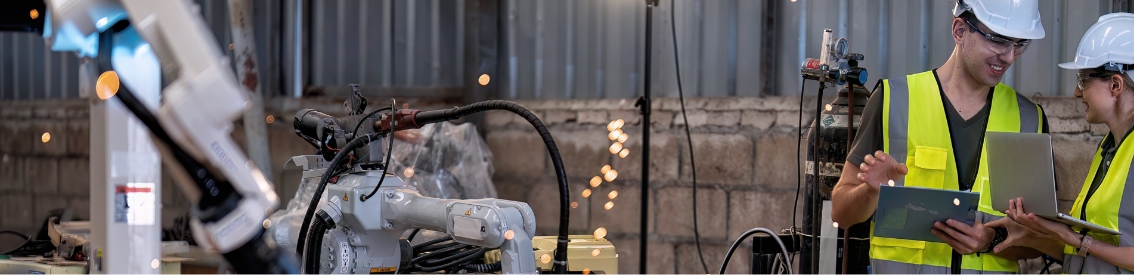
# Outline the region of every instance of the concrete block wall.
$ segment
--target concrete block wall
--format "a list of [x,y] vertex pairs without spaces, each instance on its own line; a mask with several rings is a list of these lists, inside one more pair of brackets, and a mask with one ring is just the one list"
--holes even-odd
[[[70,208],[78,219],[89,219],[89,130],[89,113],[85,100],[41,100],[37,101],[0,101],[0,230],[11,230],[30,235],[38,230],[50,210],[60,208]],[[51,135],[49,139],[45,139],[45,134]]]
[[[519,101],[535,111],[549,127],[561,152],[571,189],[571,200],[579,205],[571,211],[571,234],[592,234],[599,226],[606,229],[620,256],[620,270],[625,273],[703,273],[695,242],[692,218],[692,167],[678,99],[656,99],[652,120],[650,173],[649,238],[649,267],[644,271],[638,271],[641,179],[641,119],[631,99]],[[730,97],[686,99],[686,104],[697,169],[697,215],[703,253],[710,272],[716,272],[731,242],[743,232],[754,227],[765,227],[777,231],[791,226],[797,179],[796,154],[800,97]],[[558,194],[552,166],[540,138],[526,122],[507,112],[489,113],[484,126],[487,142],[493,151],[496,168],[494,179],[501,198],[527,202],[536,211],[538,235],[555,235],[558,224]],[[1075,98],[1035,98],[1047,111],[1053,137],[1061,207],[1067,211],[1079,191],[1096,145],[1108,131],[1106,127],[1087,124],[1084,119],[1084,106]],[[625,144],[631,153],[625,160],[608,152],[607,123],[622,118],[627,122],[622,129],[631,137]],[[747,273],[750,266],[746,253],[750,248],[746,242],[730,263],[728,273]],[[620,174],[615,181],[592,188],[587,184],[608,163]],[[804,97],[802,106],[815,106],[815,97]],[[619,192],[613,201],[605,196],[613,189]],[[583,198],[582,193],[587,187],[593,191],[590,197]],[[802,223],[802,202],[795,223]],[[610,200],[615,206],[608,211],[603,206]],[[813,115],[805,114],[803,120],[809,122]],[[804,107],[809,114],[815,109]]]
[[[800,99],[796,97],[687,98],[686,103],[695,149],[698,183],[697,194],[698,222],[706,264],[713,273],[732,240],[752,226],[777,230],[790,227],[792,206],[795,200],[795,147]],[[637,272],[641,183],[641,120],[631,98],[595,100],[547,100],[519,102],[536,112],[550,128],[563,157],[574,203],[570,228],[572,234],[591,234],[598,226],[609,230],[608,238],[616,244],[623,273]],[[70,206],[81,219],[89,216],[89,134],[89,113],[86,100],[0,101],[0,229],[29,233],[36,231],[49,209]],[[651,180],[649,214],[649,273],[703,273],[694,240],[692,217],[692,172],[679,104],[676,99],[657,99],[654,105],[650,168]],[[496,111],[488,113],[481,128],[494,155],[494,178],[500,198],[528,202],[536,212],[539,235],[555,235],[558,223],[558,192],[552,166],[540,138],[527,123],[511,113]],[[1034,98],[1046,109],[1053,134],[1061,209],[1069,209],[1085,177],[1095,146],[1108,131],[1104,126],[1086,124],[1083,105],[1075,98]],[[281,168],[290,156],[311,153],[313,149],[292,132],[292,118],[297,110],[310,107],[338,116],[342,101],[323,99],[267,99],[265,112],[276,119],[268,127],[273,169],[271,174],[284,203],[292,197],[299,183],[282,180],[286,172]],[[163,172],[163,225],[170,227],[174,218],[185,213],[190,205]],[[624,159],[610,154],[607,124],[616,118],[627,121],[622,129],[630,136],[625,145],[631,153]],[[617,179],[593,189],[589,199],[580,194],[607,163],[620,173]],[[748,272],[748,257],[738,253],[730,263],[729,273]],[[414,108],[435,109],[453,104],[426,101],[409,101]],[[243,144],[242,127],[236,124],[233,138]],[[814,106],[815,98],[805,96],[803,106]],[[45,131],[52,135],[47,144],[40,140]],[[619,195],[612,201],[607,195],[616,189]],[[603,205],[614,202],[610,211]],[[746,244],[740,250],[751,249]]]

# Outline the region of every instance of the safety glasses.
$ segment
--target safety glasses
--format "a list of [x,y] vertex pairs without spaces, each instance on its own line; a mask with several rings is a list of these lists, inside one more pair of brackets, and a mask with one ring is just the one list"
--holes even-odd
[[982,30],[968,20],[964,20],[967,24],[983,36],[988,43],[988,48],[998,55],[1006,53],[1010,50],[1014,50],[1013,53],[1014,56],[1019,56],[1030,46],[1031,40],[1026,39],[1018,42],[1012,41],[1011,39],[1001,36],[988,33]]
[[1085,91],[1089,84],[1088,81],[1095,78],[1108,78],[1114,75],[1114,73],[1096,72],[1092,73],[1077,73],[1077,86],[1080,91]]

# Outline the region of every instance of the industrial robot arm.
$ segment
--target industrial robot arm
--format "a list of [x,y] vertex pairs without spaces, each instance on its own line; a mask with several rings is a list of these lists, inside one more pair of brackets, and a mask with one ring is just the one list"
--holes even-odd
[[474,199],[466,200],[433,198],[424,196],[392,175],[386,175],[386,182],[373,199],[364,200],[358,199],[372,190],[381,175],[377,171],[363,174],[351,174],[344,177],[340,183],[329,187],[325,202],[319,208],[337,229],[311,233],[323,235],[323,242],[307,244],[324,247],[319,255],[308,255],[319,259],[335,258],[329,261],[320,263],[318,268],[307,270],[329,273],[364,273],[373,269],[386,270],[408,261],[399,250],[398,241],[403,232],[416,228],[446,233],[457,242],[487,248],[500,248],[502,255],[502,272],[506,274],[537,274],[532,239],[535,233],[535,217],[530,207],[525,203],[496,199]]
[[[129,89],[119,90],[117,96],[154,134],[166,164],[179,164],[181,169],[171,169],[181,190],[195,205],[192,225],[195,239],[204,248],[221,252],[240,273],[298,272],[290,254],[279,250],[268,238],[264,238],[264,222],[279,200],[271,184],[230,138],[232,123],[250,104],[247,95],[241,90],[216,41],[197,12],[199,8],[187,0],[152,1],[148,0],[47,0],[48,22],[43,34],[54,51],[78,51],[81,56],[98,56],[102,61],[113,58],[114,62],[100,62],[100,70],[115,70]],[[161,83],[161,72],[135,69],[140,64],[152,63],[155,55],[162,71],[171,80],[162,91],[163,103],[156,115],[129,90],[142,88],[138,83]],[[119,43],[119,37],[141,37],[141,42]],[[129,48],[119,52],[120,46]]]

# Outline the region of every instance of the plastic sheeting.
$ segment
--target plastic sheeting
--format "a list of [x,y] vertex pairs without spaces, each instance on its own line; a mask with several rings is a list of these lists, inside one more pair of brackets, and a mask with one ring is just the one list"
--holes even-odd
[[[491,151],[481,137],[472,123],[457,125],[445,122],[426,125],[420,129],[397,132],[395,136],[392,159],[393,164],[388,172],[398,177],[407,184],[414,187],[424,196],[449,199],[465,199],[496,198],[497,192],[491,179],[494,171]],[[303,178],[293,199],[289,201],[286,208],[276,211],[269,218],[272,225],[270,233],[277,243],[291,251],[295,250],[296,242],[305,212],[318,184],[319,177]],[[429,233],[423,231],[420,239],[428,239]],[[384,151],[388,141],[384,139],[380,141]],[[378,145],[377,141],[370,146]]]
[[395,174],[408,184],[417,188],[420,194],[430,197],[452,199],[468,199],[495,198],[497,194],[491,178],[494,170],[492,163],[492,152],[471,123],[456,125],[449,123],[436,123],[427,125],[416,131],[400,131],[394,143],[391,173]]

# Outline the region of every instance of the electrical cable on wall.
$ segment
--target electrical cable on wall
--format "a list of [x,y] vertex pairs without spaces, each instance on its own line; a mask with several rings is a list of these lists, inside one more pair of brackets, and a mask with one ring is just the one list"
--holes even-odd
[[[805,89],[805,84],[806,78],[802,78],[799,102],[799,115],[797,142],[797,152],[795,161],[797,164],[797,185],[794,203],[793,204],[792,220],[790,232],[794,244],[796,241],[797,234],[796,228],[798,228],[797,219],[798,204],[802,182],[803,174],[801,161],[802,157],[801,155],[802,149],[801,145],[803,135],[806,134],[803,125],[803,105]],[[794,254],[788,254],[792,256],[787,260],[794,261]]]
[[675,12],[676,9],[675,0],[671,0],[670,14],[671,16],[671,31],[672,37],[676,79],[683,120],[685,125],[685,131],[687,138],[689,149],[689,158],[691,166],[692,180],[692,205],[693,217],[694,237],[698,252],[698,256],[702,265],[704,272],[708,273],[707,265],[704,259],[700,238],[697,214],[697,184],[696,167],[694,159],[693,145],[691,137],[690,126],[687,118],[681,81],[679,55],[677,42]]
[[[771,236],[776,241],[780,248],[784,258],[787,258],[788,251],[782,241],[777,234],[770,230],[765,228],[752,228],[740,235],[731,245],[723,260],[720,268],[718,274],[723,274],[731,257],[735,250],[746,238],[757,233],[765,233]],[[785,266],[790,274],[794,273],[790,263]]]

